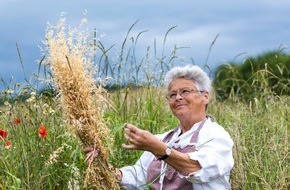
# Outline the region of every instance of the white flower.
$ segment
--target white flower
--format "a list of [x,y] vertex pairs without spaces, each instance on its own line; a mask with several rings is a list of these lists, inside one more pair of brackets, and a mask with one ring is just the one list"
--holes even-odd
[[50,106],[49,109],[49,113],[53,115],[55,113],[55,109],[54,111]]
[[13,90],[9,88],[7,91],[7,94],[13,94],[15,92]]
[[9,102],[7,101],[5,101],[4,104],[6,106],[11,106]]

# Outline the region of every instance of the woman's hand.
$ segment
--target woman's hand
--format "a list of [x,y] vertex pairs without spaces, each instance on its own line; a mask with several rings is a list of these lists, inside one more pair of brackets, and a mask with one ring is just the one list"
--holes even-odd
[[125,127],[125,138],[128,140],[129,144],[123,144],[122,147],[126,149],[133,150],[140,150],[149,151],[153,153],[154,154],[160,154],[159,152],[162,152],[163,155],[163,148],[165,151],[166,147],[166,144],[161,141],[154,135],[148,131],[137,128],[137,127],[130,124],[127,124]]
[[98,151],[91,147],[85,147],[83,150],[86,155],[86,157],[85,162],[86,162],[90,165],[93,161],[98,155]]

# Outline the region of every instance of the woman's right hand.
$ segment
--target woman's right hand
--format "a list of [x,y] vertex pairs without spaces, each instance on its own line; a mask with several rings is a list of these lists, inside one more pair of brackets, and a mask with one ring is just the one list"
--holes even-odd
[[85,147],[83,150],[86,155],[86,157],[85,162],[86,162],[90,165],[98,155],[98,151],[91,147]]

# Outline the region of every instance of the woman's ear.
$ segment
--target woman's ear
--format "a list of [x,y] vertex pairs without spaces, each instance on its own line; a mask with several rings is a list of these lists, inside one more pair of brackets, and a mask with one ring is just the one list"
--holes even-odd
[[209,102],[209,97],[210,97],[208,92],[204,91],[206,92],[203,92],[203,97],[206,102],[207,105]]

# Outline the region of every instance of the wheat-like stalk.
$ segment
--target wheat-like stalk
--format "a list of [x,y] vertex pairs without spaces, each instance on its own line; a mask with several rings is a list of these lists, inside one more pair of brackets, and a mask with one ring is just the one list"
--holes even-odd
[[85,183],[85,188],[102,189],[121,189],[115,178],[114,169],[109,163],[107,154],[108,154],[112,140],[109,133],[110,131],[105,124],[102,117],[103,107],[106,100],[103,89],[97,86],[93,76],[92,58],[94,51],[93,44],[88,40],[90,35],[79,28],[73,29],[65,26],[65,19],[62,17],[56,25],[49,25],[46,32],[46,44],[48,52],[47,64],[49,64],[52,71],[56,86],[60,92],[61,102],[64,112],[73,128],[85,147],[90,146],[95,148],[99,153],[97,158],[88,168]]

